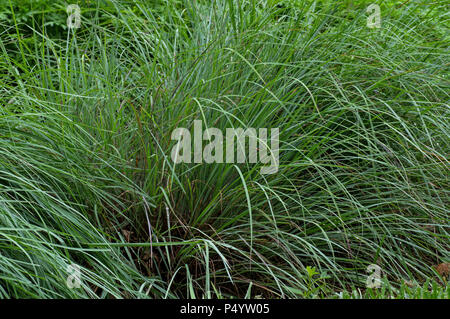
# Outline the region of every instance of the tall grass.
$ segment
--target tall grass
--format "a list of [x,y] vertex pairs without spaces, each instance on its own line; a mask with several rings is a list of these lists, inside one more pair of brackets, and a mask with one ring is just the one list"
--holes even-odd
[[[449,127],[448,37],[443,27],[435,28],[435,22],[447,20],[444,1],[427,6],[414,2],[384,10],[382,29],[367,29],[365,8],[361,5],[351,9],[315,1],[280,2],[272,5],[256,1],[166,1],[156,10],[144,1],[133,1],[134,11],[122,2],[112,2],[116,9],[85,19],[80,30],[69,30],[66,39],[50,38],[42,27],[34,24],[31,38],[23,39],[19,27],[5,26],[1,35],[0,149],[0,297],[107,297],[196,298],[236,297],[303,298],[316,284],[315,296],[325,296],[354,287],[365,287],[368,264],[379,264],[386,279],[395,285],[407,280],[421,282],[436,275],[431,266],[448,261]],[[179,126],[191,128],[194,120],[202,120],[204,127],[280,128],[280,170],[274,175],[260,175],[260,164],[174,164],[170,157],[172,131]],[[69,289],[66,284],[69,264],[81,266],[82,289]],[[308,266],[316,268],[321,278],[312,284]]]

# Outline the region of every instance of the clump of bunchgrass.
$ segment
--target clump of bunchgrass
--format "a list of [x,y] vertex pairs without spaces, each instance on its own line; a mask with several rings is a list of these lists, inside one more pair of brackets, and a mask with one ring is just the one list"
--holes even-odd
[[[16,43],[21,60],[11,59],[3,45],[1,68],[7,70],[0,99],[3,106],[0,116],[0,193],[2,256],[0,277],[3,296],[58,297],[251,297],[304,297],[332,295],[332,291],[365,286],[368,264],[378,264],[389,281],[422,280],[434,275],[432,266],[448,259],[448,84],[443,76],[448,73],[448,53],[440,32],[433,30],[437,12],[424,17],[413,3],[403,6],[404,14],[385,15],[381,30],[367,29],[365,11],[355,9],[350,17],[335,6],[287,5],[262,6],[258,1],[217,1],[213,3],[193,1],[184,5],[167,3],[166,14],[158,15],[144,2],[135,2],[138,10],[130,11],[115,2],[116,10],[109,25],[91,20],[64,39],[49,39],[42,30],[35,30],[33,46]],[[280,128],[280,167],[275,175],[260,175],[260,164],[176,164],[171,161],[171,132],[178,127],[191,127],[194,120],[202,120],[206,126],[224,130],[231,127]],[[67,288],[67,268],[72,262],[82,266],[83,290]],[[314,279],[307,269],[317,269]]]

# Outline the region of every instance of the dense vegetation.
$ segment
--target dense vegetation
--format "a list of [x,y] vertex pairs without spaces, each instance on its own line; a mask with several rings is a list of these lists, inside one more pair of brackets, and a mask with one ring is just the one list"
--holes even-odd
[[[367,268],[371,263],[381,266],[383,280],[381,296],[410,297],[448,297],[447,281],[435,266],[449,263],[449,58],[448,1],[382,1],[382,28],[368,28],[366,8],[373,1],[190,1],[78,1],[82,15],[81,29],[67,29],[65,1],[0,1],[0,296],[35,298],[107,298],[252,297],[275,298],[350,297],[354,291],[364,291],[358,296],[375,297],[380,291],[366,290]],[[176,164],[171,159],[173,129],[180,127],[191,128],[194,120],[225,130],[232,127],[280,128],[280,167],[276,174],[260,175],[261,164]],[[81,267],[81,288],[69,288],[66,281],[73,263]]]

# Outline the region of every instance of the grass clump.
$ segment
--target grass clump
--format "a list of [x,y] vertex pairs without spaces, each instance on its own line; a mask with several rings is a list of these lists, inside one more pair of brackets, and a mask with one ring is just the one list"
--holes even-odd
[[[444,1],[425,7],[416,1],[384,10],[382,29],[367,29],[365,8],[345,9],[327,2],[307,1],[268,3],[255,1],[161,1],[157,12],[146,1],[133,1],[133,11],[126,2],[111,1],[105,11],[98,5],[94,17],[82,19],[82,27],[61,37],[49,36],[42,25],[33,25],[33,33],[25,39],[20,36],[21,28],[2,28],[0,47],[0,254],[0,296],[5,297],[225,298],[261,296],[267,298],[332,297],[339,291],[365,287],[368,264],[379,264],[385,277],[397,290],[405,279],[422,282],[437,275],[431,266],[448,262],[449,135],[448,42],[442,27],[435,28],[435,21],[445,21]],[[204,127],[229,128],[280,128],[280,165],[277,174],[260,175],[260,164],[175,164],[171,159],[171,134],[176,127],[192,127],[194,120],[202,120]],[[81,267],[82,289],[71,289],[66,285],[68,266],[74,263]]]

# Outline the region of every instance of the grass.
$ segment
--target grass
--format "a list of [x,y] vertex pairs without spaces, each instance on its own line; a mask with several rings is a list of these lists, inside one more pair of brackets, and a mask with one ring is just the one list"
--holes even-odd
[[[401,6],[383,5],[381,29],[367,29],[365,7],[361,2],[351,9],[327,2],[305,1],[267,3],[260,1],[160,1],[158,8],[136,0],[131,7],[120,1],[110,1],[108,11],[82,3],[82,27],[61,37],[49,36],[41,25],[1,25],[0,35],[0,297],[15,298],[299,298],[352,296],[352,291],[365,290],[368,265],[379,264],[388,289],[396,296],[424,298],[429,288],[444,299],[449,289],[444,277],[439,279],[432,266],[449,262],[449,120],[449,61],[446,1],[413,1]],[[260,175],[260,164],[175,164],[171,161],[172,131],[178,127],[191,128],[194,120],[202,120],[204,127],[280,128],[280,167],[276,174]],[[81,289],[70,289],[66,284],[69,264],[81,266]],[[416,281],[421,289],[405,291],[404,281]],[[358,295],[374,298],[370,291]]]

